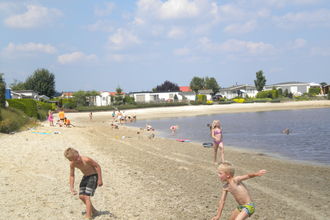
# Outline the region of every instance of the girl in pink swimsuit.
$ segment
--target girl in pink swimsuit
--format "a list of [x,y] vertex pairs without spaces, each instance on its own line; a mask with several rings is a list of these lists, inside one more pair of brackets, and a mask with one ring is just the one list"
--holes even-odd
[[224,149],[223,138],[221,125],[219,120],[214,120],[212,124],[211,133],[212,139],[213,137],[214,142],[213,147],[214,145],[214,163],[217,164],[217,153],[219,146],[220,148],[221,162],[224,162]]
[[50,110],[49,109],[48,116],[48,120],[50,124],[50,126],[54,126],[53,121],[53,112]]

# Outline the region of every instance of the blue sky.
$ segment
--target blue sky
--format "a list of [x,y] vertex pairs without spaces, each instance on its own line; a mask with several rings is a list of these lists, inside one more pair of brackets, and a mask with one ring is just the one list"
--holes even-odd
[[236,84],[253,84],[257,71],[263,70],[268,84],[291,81],[312,82],[330,82],[330,1],[326,0],[229,0],[225,1],[203,0],[119,0],[115,1],[71,0],[0,0],[0,72],[4,73],[7,84],[13,83],[14,79],[23,81],[38,68],[46,68],[55,75],[57,91],[96,90],[113,91],[119,86],[126,92],[150,90],[168,80],[181,86],[188,85],[193,77],[215,77],[221,87],[226,87]]

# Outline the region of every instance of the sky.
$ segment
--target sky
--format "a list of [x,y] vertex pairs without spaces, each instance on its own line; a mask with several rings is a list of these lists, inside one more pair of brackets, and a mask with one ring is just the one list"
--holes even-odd
[[148,91],[167,80],[182,86],[187,86],[193,77],[214,77],[220,86],[225,88],[237,84],[246,84],[253,85],[258,71],[263,70],[267,85],[284,82],[296,81],[303,82],[330,83],[330,0],[166,0],[49,0],[0,0],[0,73],[4,73],[5,80],[8,86],[16,80],[23,81],[37,69],[45,68],[55,75],[56,90],[60,92],[65,91],[91,90],[102,91],[114,91],[119,87],[125,92]]

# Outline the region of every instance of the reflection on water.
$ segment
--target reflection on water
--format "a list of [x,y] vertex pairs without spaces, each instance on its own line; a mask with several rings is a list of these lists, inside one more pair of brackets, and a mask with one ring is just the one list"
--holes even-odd
[[[159,132],[161,132],[161,136],[169,138],[184,138],[199,142],[211,142],[209,127],[205,126],[215,119],[221,120],[223,131],[225,145],[229,145],[244,148],[252,149],[296,160],[300,160],[326,164],[330,164],[330,108],[320,109],[296,110],[240,113],[199,116],[191,117],[171,118],[155,120],[149,120],[139,121],[131,125],[139,127],[144,127],[146,123],[150,124]],[[176,135],[172,135],[169,129],[170,125],[179,125]],[[284,128],[289,128],[291,132],[289,135],[280,133]]]

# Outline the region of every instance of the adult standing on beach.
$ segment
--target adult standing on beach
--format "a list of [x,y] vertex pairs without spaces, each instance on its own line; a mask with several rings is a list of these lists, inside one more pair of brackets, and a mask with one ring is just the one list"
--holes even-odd
[[214,163],[217,164],[217,152],[219,147],[220,147],[221,161],[222,162],[224,162],[224,149],[223,138],[221,124],[219,120],[214,120],[212,123],[211,131],[211,135],[214,141],[213,148],[214,146]]
[[58,113],[61,125],[64,125],[65,114],[63,109],[60,109],[59,113]]

